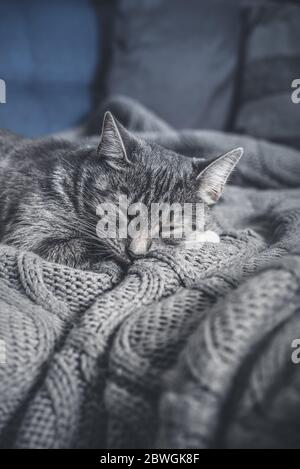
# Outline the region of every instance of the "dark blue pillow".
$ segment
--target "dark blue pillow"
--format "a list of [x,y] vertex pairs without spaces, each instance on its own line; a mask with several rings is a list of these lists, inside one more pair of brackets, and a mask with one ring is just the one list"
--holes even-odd
[[91,109],[91,85],[98,71],[100,56],[99,49],[99,19],[91,2],[87,0],[8,0],[0,1],[0,79],[5,79],[7,91],[7,104],[0,104],[0,128],[5,128],[29,136],[35,136],[58,131],[78,124]]
[[113,60],[108,89],[111,95],[119,94],[135,98],[155,112],[176,128],[202,128],[225,129],[231,113],[231,109],[238,57],[240,33],[240,4],[216,0],[120,0],[118,10],[113,48]]

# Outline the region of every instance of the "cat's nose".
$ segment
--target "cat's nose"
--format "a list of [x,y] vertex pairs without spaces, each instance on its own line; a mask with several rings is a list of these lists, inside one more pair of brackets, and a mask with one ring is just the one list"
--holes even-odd
[[130,242],[128,248],[128,254],[131,259],[136,259],[144,256],[148,251],[151,245],[151,240],[148,238],[133,238]]

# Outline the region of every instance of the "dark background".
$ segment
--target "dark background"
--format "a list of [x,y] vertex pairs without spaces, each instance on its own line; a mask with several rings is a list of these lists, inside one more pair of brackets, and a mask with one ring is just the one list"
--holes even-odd
[[28,136],[38,136],[59,132],[86,124],[88,134],[99,133],[101,126],[97,111],[107,96],[122,95],[132,97],[155,112],[175,128],[204,128],[247,134],[299,148],[300,107],[291,102],[291,82],[300,77],[300,9],[298,1],[242,0],[93,0],[1,0],[0,5],[0,78],[7,82],[7,103],[0,105],[0,127]]

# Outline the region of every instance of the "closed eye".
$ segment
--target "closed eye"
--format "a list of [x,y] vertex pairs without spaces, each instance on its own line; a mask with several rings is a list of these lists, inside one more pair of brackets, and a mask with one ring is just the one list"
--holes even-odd
[[165,244],[169,244],[176,245],[180,243],[183,240],[184,236],[184,231],[182,226],[181,224],[179,225],[170,225],[162,228],[160,235]]
[[182,241],[182,239],[169,238],[168,240],[168,238],[164,238],[163,240],[164,244],[168,245],[175,246],[179,245]]

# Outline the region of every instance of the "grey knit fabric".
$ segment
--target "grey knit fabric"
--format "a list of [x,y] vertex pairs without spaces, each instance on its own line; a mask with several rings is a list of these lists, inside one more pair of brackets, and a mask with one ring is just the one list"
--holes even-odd
[[[0,339],[6,344],[6,363],[0,363],[0,446],[19,448],[123,448],[154,447],[181,448],[287,446],[298,446],[300,423],[299,370],[291,361],[291,341],[300,336],[299,310],[300,303],[300,153],[283,147],[213,132],[178,133],[158,130],[147,136],[173,147],[193,143],[200,156],[227,149],[235,141],[245,146],[246,155],[215,213],[224,228],[221,244],[203,244],[196,252],[168,248],[137,261],[124,273],[113,263],[104,263],[98,273],[83,272],[46,262],[29,252],[20,252],[6,246],[0,246]],[[147,132],[147,118],[141,128]]]

